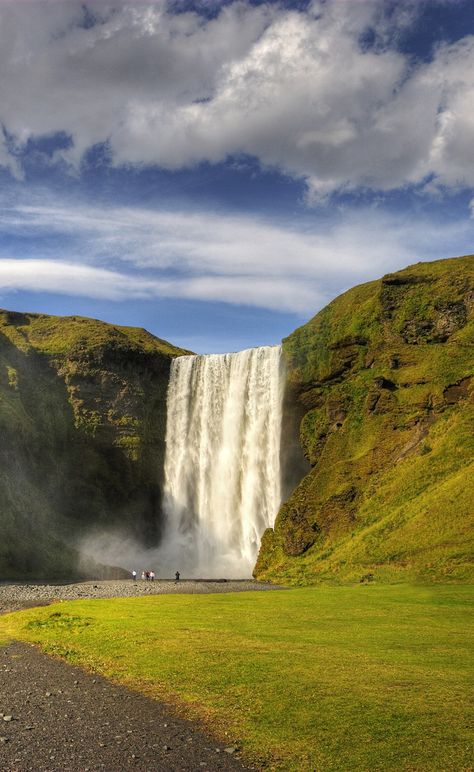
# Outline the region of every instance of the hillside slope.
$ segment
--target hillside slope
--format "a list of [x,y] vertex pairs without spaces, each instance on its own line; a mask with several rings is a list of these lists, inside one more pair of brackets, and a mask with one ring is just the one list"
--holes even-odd
[[473,565],[474,529],[474,256],[416,265],[344,293],[283,342],[291,386],[304,412],[300,432],[302,447],[312,467],[279,512],[274,529],[266,530],[254,574],[259,578],[310,584],[323,579],[354,580],[465,580],[474,578]]
[[166,417],[166,391],[171,358],[184,352],[140,329],[120,327],[81,317],[64,318],[0,311],[0,540],[0,578],[70,576],[75,573],[77,556],[74,546],[91,527],[104,530],[118,525],[144,543],[155,544],[159,537],[162,466]]

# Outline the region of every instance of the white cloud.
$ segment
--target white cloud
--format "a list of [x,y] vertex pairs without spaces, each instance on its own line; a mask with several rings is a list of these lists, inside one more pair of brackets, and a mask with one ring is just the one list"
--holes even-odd
[[148,282],[108,270],[66,262],[41,259],[16,259],[0,258],[0,291],[6,292],[18,290],[37,292],[59,293],[68,295],[115,300],[120,300],[127,297],[140,298],[153,296],[153,291]]
[[[21,205],[11,209],[0,209],[0,226],[4,234],[19,235],[33,242],[33,249],[46,250],[41,241],[37,248],[33,241],[44,236],[52,237],[51,254],[62,260],[68,255],[81,262],[136,268],[142,272],[171,271],[190,276],[248,276],[277,279],[290,277],[323,279],[328,283],[344,275],[353,280],[365,278],[376,265],[379,270],[396,261],[407,261],[413,254],[415,238],[410,229],[411,223],[405,219],[401,232],[401,220],[370,209],[334,218],[319,229],[278,225],[248,216],[217,215],[209,212],[166,211],[119,207],[99,207],[53,205]],[[384,252],[380,253],[380,244],[383,240]]]
[[34,259],[16,259],[0,258],[0,294],[18,291],[49,293],[109,300],[177,298],[250,305],[281,311],[294,311],[295,299],[298,298],[298,311],[313,309],[322,300],[315,289],[300,281],[292,279],[276,279],[242,275],[237,277],[212,276],[160,279],[149,276],[145,278],[91,266],[78,265],[60,260]]
[[[3,4],[0,8],[0,116],[5,127],[19,144],[31,137],[61,131],[71,134],[75,145],[61,154],[75,164],[93,143],[109,141],[114,164],[157,164],[173,170],[202,161],[218,162],[238,153],[254,154],[262,163],[307,181],[310,196],[320,197],[337,190],[365,186],[386,191],[409,184],[456,187],[473,185],[474,107],[474,37],[468,36],[456,44],[440,46],[430,62],[416,66],[392,46],[393,33],[410,22],[417,4],[403,3],[389,22],[380,2],[347,3],[315,0],[307,12],[288,11],[278,4],[257,6],[238,1],[224,8],[210,21],[195,13],[172,14],[161,4],[120,4],[105,2],[90,5],[101,21],[90,28],[81,27],[82,3]],[[363,50],[358,40],[368,25],[375,29],[379,44],[372,50]],[[0,162],[17,167],[0,149]]]
[[52,202],[0,208],[0,228],[9,238],[8,243],[19,243],[22,251],[12,259],[11,246],[0,247],[0,291],[6,292],[18,289],[111,299],[171,297],[249,305],[308,316],[316,312],[327,300],[350,286],[376,277],[414,262],[468,252],[474,233],[474,221],[438,223],[413,217],[385,214],[374,208],[334,216],[322,226],[293,227],[288,224],[276,224],[250,217],[220,216],[207,212],[173,212],[128,208],[101,208]]

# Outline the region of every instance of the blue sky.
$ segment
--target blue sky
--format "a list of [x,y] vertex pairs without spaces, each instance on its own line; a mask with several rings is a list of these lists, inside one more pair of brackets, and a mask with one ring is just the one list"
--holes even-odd
[[0,306],[11,309],[92,316],[116,323],[143,326],[158,335],[198,352],[227,351],[277,342],[346,288],[415,262],[474,252],[474,12],[471,2],[449,1],[320,0],[293,2],[108,2],[78,3],[73,0],[4,1],[0,3],[0,183]]

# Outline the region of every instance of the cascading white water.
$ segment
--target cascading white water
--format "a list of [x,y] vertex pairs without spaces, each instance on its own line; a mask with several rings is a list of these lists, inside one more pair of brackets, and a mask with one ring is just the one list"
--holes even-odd
[[164,499],[166,522],[164,538],[160,551],[160,564],[170,571],[178,569],[189,576],[231,576],[235,578],[250,576],[256,557],[261,536],[266,527],[272,526],[281,501],[280,455],[283,391],[281,347],[261,347],[232,354],[184,356],[173,360],[168,391]]

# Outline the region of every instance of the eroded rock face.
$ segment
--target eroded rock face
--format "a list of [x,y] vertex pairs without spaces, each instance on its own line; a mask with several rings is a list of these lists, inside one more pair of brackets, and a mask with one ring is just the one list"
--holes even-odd
[[[388,533],[387,545],[400,536],[397,549],[413,555],[425,550],[425,567],[436,550],[428,516],[433,503],[429,492],[456,471],[462,476],[474,457],[464,430],[473,421],[474,321],[474,257],[418,265],[347,292],[284,341],[290,381],[304,412],[300,428],[301,443],[312,469],[281,508],[273,533],[266,535],[256,568],[256,576],[312,581],[325,572],[345,574],[348,563],[391,565],[399,559],[383,546]],[[419,537],[409,519],[419,517]],[[459,451],[448,450],[449,445],[460,445]],[[459,421],[455,411],[463,411]]]
[[470,393],[472,384],[473,376],[470,376],[463,378],[457,383],[449,385],[444,389],[443,395],[447,405],[451,405],[455,404],[461,400],[468,400]]
[[300,508],[296,504],[289,510],[283,514],[280,521],[284,552],[290,556],[294,556],[301,555],[316,542],[320,529],[319,525],[315,523],[310,524],[308,517],[304,507]]

